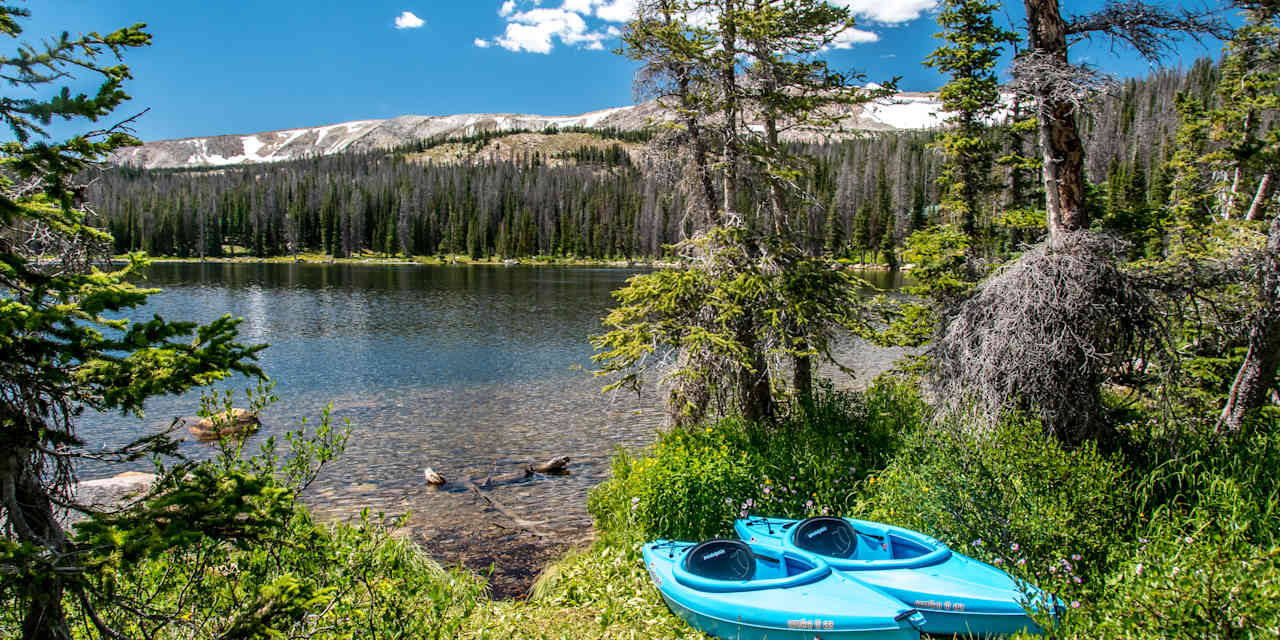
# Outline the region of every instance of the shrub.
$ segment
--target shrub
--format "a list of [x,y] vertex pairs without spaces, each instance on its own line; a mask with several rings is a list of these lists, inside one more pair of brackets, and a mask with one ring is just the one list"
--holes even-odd
[[927,532],[968,554],[999,566],[1065,598],[1097,586],[1097,579],[1105,572],[1114,550],[1133,535],[1131,500],[1126,498],[1125,469],[1117,457],[1102,456],[1090,443],[1070,451],[1045,435],[1035,419],[1006,419],[991,433],[964,432],[948,429],[921,431],[880,476],[868,477],[862,510],[873,519]]
[[798,518],[821,513],[845,513],[852,507],[857,483],[887,462],[903,436],[917,430],[927,409],[914,388],[899,381],[883,381],[863,394],[833,391],[829,385],[818,390],[810,404],[790,406],[778,425],[750,424],[731,419],[704,426],[674,429],[662,435],[644,457],[621,451],[614,459],[613,477],[593,491],[587,504],[602,532],[646,539],[662,537],[695,540],[732,534],[732,520],[749,513]]
[[1070,631],[1077,637],[1138,638],[1275,638],[1280,629],[1280,549],[1233,543],[1202,528],[1184,535],[1161,535],[1152,539],[1143,538],[1132,560],[1108,582],[1108,595],[1089,611],[1089,616],[1078,620]]

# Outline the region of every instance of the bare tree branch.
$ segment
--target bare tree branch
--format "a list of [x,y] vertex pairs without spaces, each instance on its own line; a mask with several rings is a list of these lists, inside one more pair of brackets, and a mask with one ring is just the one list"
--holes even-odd
[[1120,43],[1129,45],[1147,61],[1157,63],[1174,52],[1178,35],[1186,35],[1201,43],[1206,35],[1225,40],[1230,37],[1231,29],[1221,15],[1221,10],[1180,8],[1170,9],[1137,0],[1110,0],[1098,11],[1069,19],[1067,23],[1067,35],[1089,38],[1096,34],[1106,37],[1111,41],[1113,49]]

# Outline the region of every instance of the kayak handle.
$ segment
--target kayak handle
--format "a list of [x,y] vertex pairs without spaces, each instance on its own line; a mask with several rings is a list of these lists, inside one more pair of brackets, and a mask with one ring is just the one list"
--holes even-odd
[[923,631],[922,626],[926,621],[922,613],[915,609],[911,609],[901,613],[894,618],[894,622],[901,622],[905,620],[914,627],[917,631]]

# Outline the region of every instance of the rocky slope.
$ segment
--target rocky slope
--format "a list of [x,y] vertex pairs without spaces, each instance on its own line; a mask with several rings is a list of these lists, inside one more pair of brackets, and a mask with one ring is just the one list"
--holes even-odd
[[[602,110],[575,116],[552,117],[516,114],[471,114],[440,116],[406,115],[384,120],[364,120],[328,125],[244,135],[230,135],[149,142],[120,150],[114,159],[121,164],[144,168],[208,167],[289,160],[352,151],[365,151],[398,146],[417,140],[440,137],[459,137],[487,131],[518,130],[540,131],[549,127],[592,127],[637,130],[655,121],[667,120],[671,115],[654,101],[641,104]],[[854,130],[884,130],[936,127],[944,116],[934,94],[904,93],[895,98],[847,109],[843,127]],[[818,132],[799,132],[793,138],[812,138],[821,136]]]

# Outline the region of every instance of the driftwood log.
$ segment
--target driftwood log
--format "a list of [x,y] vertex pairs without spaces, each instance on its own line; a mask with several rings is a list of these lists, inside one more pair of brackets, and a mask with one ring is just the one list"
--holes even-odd
[[[506,474],[488,476],[479,481],[469,478],[462,478],[459,483],[489,504],[496,511],[508,519],[517,527],[539,537],[546,539],[553,539],[557,537],[555,533],[542,528],[543,522],[527,520],[489,494],[487,490],[499,485],[527,480],[535,474],[565,475],[569,473],[566,467],[570,461],[569,456],[559,456],[541,463],[527,465],[522,471]],[[424,477],[427,483],[437,487],[446,484],[445,477],[428,466],[424,471]]]
[[[467,484],[478,484],[482,489],[522,481],[530,478],[536,473],[552,475],[564,475],[569,473],[566,467],[572,458],[566,456],[560,456],[541,463],[527,465],[524,470],[511,473],[487,476],[483,478],[472,478]],[[430,467],[426,467],[423,472],[425,481],[430,485],[439,486],[446,484],[447,480],[444,476]]]
[[519,482],[529,479],[536,473],[551,475],[564,475],[569,473],[565,467],[571,459],[567,456],[561,456],[538,464],[531,464],[526,466],[523,471],[496,475],[490,475],[480,480],[474,479],[482,488],[486,488]]
[[543,539],[553,539],[557,537],[555,533],[542,528],[543,522],[527,520],[490,495],[468,479],[460,481],[471,491],[486,502],[495,510],[508,519],[517,527]]

